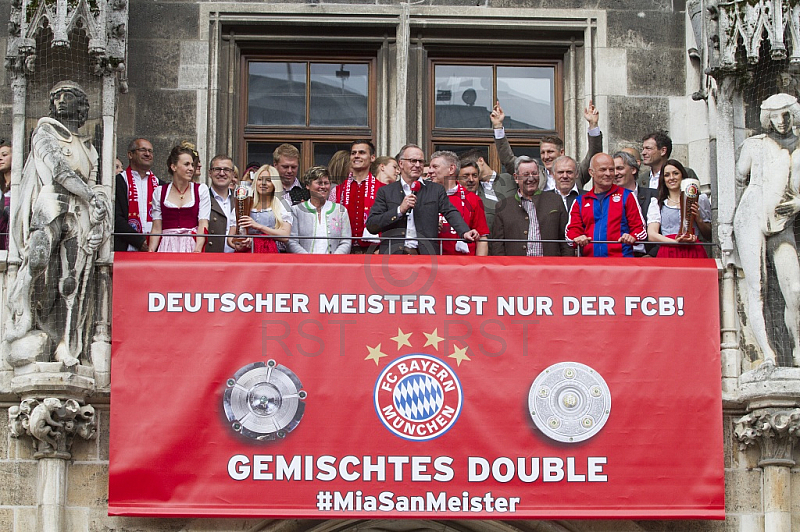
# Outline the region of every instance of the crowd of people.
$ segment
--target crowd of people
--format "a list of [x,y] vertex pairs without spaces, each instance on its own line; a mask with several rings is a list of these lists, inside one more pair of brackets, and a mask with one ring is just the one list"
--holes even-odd
[[[371,140],[357,140],[331,158],[328,166],[314,166],[301,175],[299,150],[289,143],[276,147],[271,163],[249,162],[241,174],[229,155],[214,155],[208,166],[209,185],[200,184],[201,162],[194,145],[184,142],[174,147],[166,160],[171,182],[166,183],[153,174],[154,154],[152,144],[144,138],[133,139],[127,147],[128,166],[116,159],[114,251],[359,254],[372,253],[413,254],[546,256],[707,257],[704,246],[688,244],[711,240],[711,201],[703,194],[686,209],[694,216],[694,226],[687,231],[682,225],[682,181],[696,176],[678,161],[671,158],[672,140],[662,131],[644,136],[641,151],[628,147],[612,154],[604,153],[597,109],[590,103],[583,113],[588,125],[588,151],[581,163],[564,154],[564,141],[552,136],[541,138],[539,159],[514,155],[503,126],[505,116],[498,102],[490,116],[497,152],[504,172],[497,173],[487,162],[487,150],[473,149],[460,154],[439,150],[426,157],[421,147],[407,143],[395,157],[378,156]],[[0,184],[8,207],[11,148],[0,141]],[[640,171],[644,163],[650,173]]]

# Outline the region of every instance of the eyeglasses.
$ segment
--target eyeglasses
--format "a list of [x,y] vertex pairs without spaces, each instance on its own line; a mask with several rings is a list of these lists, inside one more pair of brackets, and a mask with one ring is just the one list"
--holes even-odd
[[399,160],[409,162],[412,166],[416,165],[420,165],[424,167],[425,161],[421,159],[402,158]]
[[154,150],[153,149],[143,148],[137,148],[132,151],[134,151],[142,153],[153,154],[154,152]]
[[539,174],[537,173],[527,172],[529,173],[519,174],[515,174],[516,177],[528,178],[529,177],[539,177]]
[[233,172],[233,168],[225,167],[213,167],[210,169],[214,172],[219,173],[231,173]]

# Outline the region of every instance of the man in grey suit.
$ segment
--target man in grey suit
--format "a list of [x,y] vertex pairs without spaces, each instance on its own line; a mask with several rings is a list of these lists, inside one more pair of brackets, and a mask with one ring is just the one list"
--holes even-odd
[[420,179],[425,163],[424,153],[418,145],[408,144],[399,151],[398,160],[400,171],[400,179],[395,182],[378,189],[375,201],[370,211],[366,224],[368,230],[374,234],[381,234],[380,252],[394,254],[438,254],[440,247],[436,241],[439,231],[439,214],[443,215],[459,236],[468,242],[476,241],[480,236],[478,231],[469,228],[455,207],[451,203],[443,186],[433,182],[425,181]]
[[[634,157],[627,151],[619,151],[613,154],[615,169],[615,176],[614,183],[633,192],[637,198],[643,218],[646,223],[647,212],[652,199],[657,198],[657,191],[651,188],[637,184],[638,175],[640,168],[638,163]],[[655,256],[657,252],[658,246],[654,245],[646,245],[638,243],[633,246],[634,255],[639,257],[647,255]]]
[[[537,163],[531,157],[521,156],[517,158],[515,176],[519,187],[517,193],[512,197],[504,198],[498,203],[491,235],[490,254],[501,256],[574,256],[574,251],[564,239],[564,234],[568,219],[568,214],[560,197],[555,194],[539,191],[539,171]],[[542,240],[556,240],[562,242],[542,242]],[[513,242],[506,242],[502,239],[517,240]]]
[[[599,112],[590,99],[588,107],[584,109],[584,116],[588,123],[588,144],[589,148],[585,157],[581,162],[578,168],[577,176],[578,188],[583,187],[590,179],[589,168],[592,157],[596,154],[602,152],[603,134],[598,127]],[[563,140],[555,136],[542,137],[540,144],[540,159],[542,163],[541,181],[539,189],[543,191],[549,191],[556,189],[556,179],[554,174],[553,165],[556,159],[565,153]],[[498,101],[490,115],[490,119],[494,130],[495,143],[501,163],[509,172],[513,172],[515,156],[505,133],[503,122],[505,115]]]

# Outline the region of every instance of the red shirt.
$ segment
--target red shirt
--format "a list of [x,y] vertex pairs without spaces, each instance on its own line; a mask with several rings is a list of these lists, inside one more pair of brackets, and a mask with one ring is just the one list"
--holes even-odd
[[[366,220],[374,201],[377,190],[384,185],[371,174],[360,183],[354,180],[351,174],[345,182],[336,186],[335,195],[335,201],[347,208],[353,237],[359,237],[363,235]],[[369,247],[371,243],[358,240],[353,242],[353,246]]]
[[[469,227],[478,231],[481,236],[489,235],[490,231],[487,224],[482,200],[475,194],[464,189],[462,185],[458,184],[455,193],[447,195],[454,207],[458,210],[464,220]],[[459,236],[451,227],[444,217],[440,214],[440,220],[442,223],[442,228],[439,234],[439,238],[458,238]],[[455,250],[456,244],[456,240],[442,241],[442,255],[464,255],[464,253],[460,253]],[[476,243],[468,243],[469,249],[469,255],[476,255]]]

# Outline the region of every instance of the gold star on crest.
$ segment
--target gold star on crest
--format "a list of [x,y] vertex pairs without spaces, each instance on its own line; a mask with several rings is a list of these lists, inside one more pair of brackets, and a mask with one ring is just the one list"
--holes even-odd
[[463,348],[459,348],[453,343],[454,351],[452,354],[447,357],[453,358],[457,361],[457,365],[460,367],[461,362],[465,360],[470,361],[471,360],[466,353],[468,347]]
[[378,367],[380,358],[386,357],[387,355],[381,352],[381,345],[380,343],[374,348],[367,346],[368,352],[369,350],[369,355],[364,360],[373,360]]
[[431,333],[423,333],[426,337],[426,344],[422,347],[432,346],[438,351],[439,349],[438,344],[442,342],[444,338],[438,336],[438,328]]
[[407,345],[409,347],[413,347],[409,341],[410,336],[414,333],[406,333],[404,334],[402,330],[398,327],[398,335],[390,339],[397,343],[397,349],[399,350],[403,345]]

